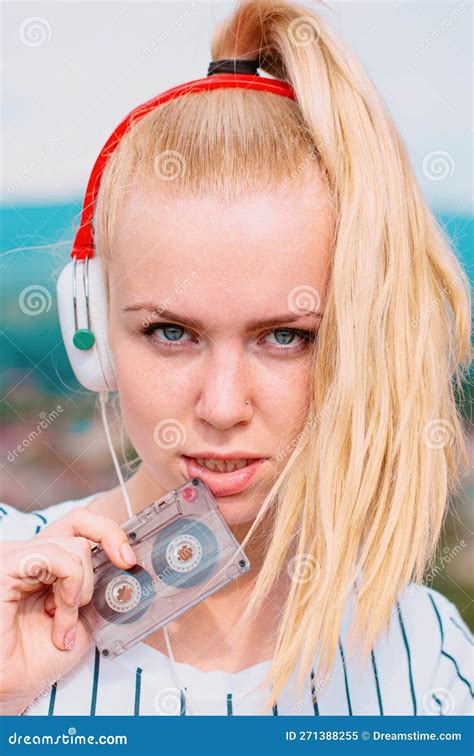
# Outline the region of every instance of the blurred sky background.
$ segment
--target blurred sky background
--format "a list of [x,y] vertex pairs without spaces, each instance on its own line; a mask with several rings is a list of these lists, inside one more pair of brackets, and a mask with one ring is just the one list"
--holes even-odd
[[[2,8],[2,165],[0,211],[2,246],[0,261],[2,308],[2,421],[4,425],[2,500],[31,511],[68,498],[78,498],[116,484],[91,393],[81,390],[69,369],[59,332],[54,299],[55,276],[68,257],[81,207],[82,194],[96,155],[116,125],[131,108],[176,84],[205,75],[210,58],[210,39],[216,23],[230,14],[235,2],[88,2],[4,2]],[[425,198],[450,235],[457,252],[472,279],[473,265],[472,164],[472,4],[467,2],[329,2],[325,7],[309,1],[305,6],[318,9],[358,54],[386,103],[405,142]],[[437,573],[435,584],[455,602],[473,625],[472,549],[458,545],[473,534],[473,439],[472,406],[464,410],[472,460],[458,503],[458,516],[451,519],[439,553],[447,559],[455,548],[458,553]],[[53,421],[41,424],[59,406]]]

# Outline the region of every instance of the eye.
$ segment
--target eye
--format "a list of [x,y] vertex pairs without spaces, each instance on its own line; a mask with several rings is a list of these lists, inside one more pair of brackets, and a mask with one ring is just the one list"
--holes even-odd
[[154,331],[162,331],[164,335],[166,340],[175,341],[179,341],[181,337],[185,331],[185,329],[179,326],[173,325],[168,325]]
[[[142,331],[143,334],[159,342],[160,346],[173,348],[174,344],[181,344],[186,341],[181,338],[184,334],[189,333],[184,327],[171,323],[149,323]],[[160,337],[163,333],[164,338]]]
[[274,336],[277,342],[276,344],[273,344],[273,348],[279,351],[284,351],[288,352],[304,350],[308,344],[314,342],[316,335],[314,332],[301,329],[296,329],[278,328],[268,332],[267,332],[266,336]]
[[[263,333],[263,340],[268,347],[270,351],[284,353],[294,353],[304,351],[316,338],[316,333],[307,330],[286,328],[277,328]],[[142,334],[155,342],[160,348],[169,349],[180,349],[193,340],[191,332],[176,323],[157,322],[150,323],[142,329]],[[190,339],[183,338],[186,334],[191,336]],[[273,337],[276,341],[267,340],[268,337]]]

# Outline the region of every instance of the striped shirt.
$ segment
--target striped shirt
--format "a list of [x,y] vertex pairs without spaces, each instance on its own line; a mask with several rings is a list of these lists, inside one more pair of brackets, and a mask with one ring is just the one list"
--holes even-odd
[[[297,694],[295,669],[269,715],[468,715],[473,713],[473,638],[456,607],[440,593],[423,585],[411,584],[402,591],[392,611],[388,632],[380,634],[366,663],[362,665],[350,649],[349,637],[354,608],[354,595],[347,601],[334,666],[330,675],[318,681],[312,669],[301,695]],[[204,672],[186,663],[176,663],[177,678],[173,674],[168,656],[140,642],[115,659],[106,660],[93,645],[74,669],[39,694],[25,711],[24,715],[259,715],[270,689],[259,689],[258,685],[271,663],[269,659],[234,673],[217,670]],[[96,495],[81,500],[64,502],[36,512],[23,513],[8,505],[0,506],[2,540],[30,539],[45,526],[75,507],[87,505]]]

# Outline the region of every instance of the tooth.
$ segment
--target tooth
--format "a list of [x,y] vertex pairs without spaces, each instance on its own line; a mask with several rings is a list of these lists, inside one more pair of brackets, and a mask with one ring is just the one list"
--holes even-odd
[[246,466],[246,460],[232,460],[226,462],[226,470],[227,472],[231,472],[236,470],[241,469]]
[[195,458],[198,464],[212,471],[229,472],[242,469],[249,464],[249,460],[245,459],[237,460],[214,460],[202,458]]
[[248,460],[244,459],[245,460],[240,460],[236,461],[235,465],[237,469],[243,469],[248,464]]

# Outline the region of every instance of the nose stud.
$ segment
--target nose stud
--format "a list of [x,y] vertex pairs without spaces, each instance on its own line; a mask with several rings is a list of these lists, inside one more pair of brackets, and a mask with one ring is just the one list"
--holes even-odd
[[247,398],[245,401],[246,406],[247,405],[249,404],[249,400]]

